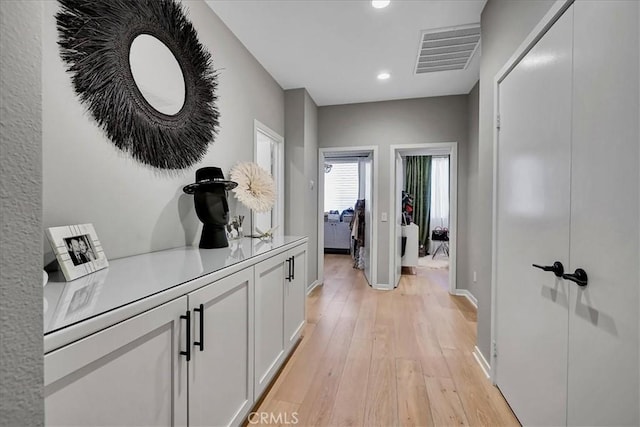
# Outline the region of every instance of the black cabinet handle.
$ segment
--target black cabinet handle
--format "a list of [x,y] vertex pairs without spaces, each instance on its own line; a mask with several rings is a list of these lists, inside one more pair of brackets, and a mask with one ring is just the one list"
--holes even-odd
[[288,258],[286,261],[288,265],[288,274],[286,278],[289,282],[292,280],[291,258]]
[[580,268],[577,268],[573,274],[563,274],[562,277],[567,280],[574,282],[580,286],[583,287],[587,286],[588,282],[588,277],[586,271]]
[[194,312],[198,312],[199,314],[199,321],[200,325],[199,334],[199,341],[194,341],[194,346],[199,346],[201,352],[202,351],[204,350],[204,305],[200,303],[199,307],[194,309]]
[[291,279],[294,280],[295,278],[295,256],[293,256],[291,257],[292,263],[292,268]]
[[186,351],[180,351],[180,355],[186,356],[186,361],[189,362],[191,358],[191,342],[190,338],[191,328],[191,312],[187,310],[186,315],[180,315],[180,319],[186,319]]
[[541,269],[548,272],[552,272],[554,273],[556,277],[563,277],[564,272],[564,268],[562,263],[558,261],[557,261],[551,266],[543,266],[536,264],[532,264],[533,267]]

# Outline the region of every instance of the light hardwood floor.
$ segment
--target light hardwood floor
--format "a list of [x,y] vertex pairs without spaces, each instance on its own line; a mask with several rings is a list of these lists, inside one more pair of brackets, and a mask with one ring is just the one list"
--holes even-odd
[[307,323],[302,341],[282,370],[252,417],[252,426],[262,414],[270,414],[262,425],[292,425],[294,421],[303,426],[402,426],[434,425],[507,426],[519,424],[500,393],[485,377],[472,354],[476,339],[476,310],[465,298],[448,295],[447,270],[429,270],[418,268],[415,275],[403,275],[399,287],[393,291],[375,291],[369,287],[361,271],[353,269],[350,257],[343,255],[325,255],[325,284],[314,290],[307,300]]

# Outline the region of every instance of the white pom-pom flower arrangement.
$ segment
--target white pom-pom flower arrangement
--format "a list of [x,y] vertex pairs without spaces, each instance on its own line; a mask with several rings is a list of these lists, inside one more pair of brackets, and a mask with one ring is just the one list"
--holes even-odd
[[251,162],[242,162],[233,167],[230,173],[231,180],[237,182],[238,186],[232,190],[239,201],[247,207],[252,210],[259,213],[271,210],[275,203],[276,194],[274,181],[270,173],[255,163]]

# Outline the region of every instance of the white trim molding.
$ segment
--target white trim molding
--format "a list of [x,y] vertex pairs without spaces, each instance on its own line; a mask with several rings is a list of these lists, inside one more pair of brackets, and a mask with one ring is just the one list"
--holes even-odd
[[487,378],[487,379],[491,379],[491,367],[484,356],[480,350],[476,345],[472,353],[475,359],[479,365],[483,372]]
[[465,297],[477,310],[478,306],[478,302],[477,299],[469,290],[465,289],[457,289],[456,288],[455,295]]
[[317,287],[323,285],[323,282],[319,281],[320,280],[315,280],[312,284],[307,287],[307,293],[306,291],[307,296],[310,295],[313,290]]

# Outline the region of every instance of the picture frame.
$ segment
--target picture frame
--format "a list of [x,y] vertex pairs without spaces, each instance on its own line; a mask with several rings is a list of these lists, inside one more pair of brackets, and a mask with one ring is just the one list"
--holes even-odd
[[244,220],[244,216],[238,215],[239,216],[234,216],[230,218],[228,223],[225,228],[226,236],[229,241],[240,239],[244,237],[244,234],[242,226]]
[[87,275],[108,267],[108,261],[92,224],[79,224],[74,225],[55,227],[51,227],[46,230],[46,234],[66,281],[70,281]]

